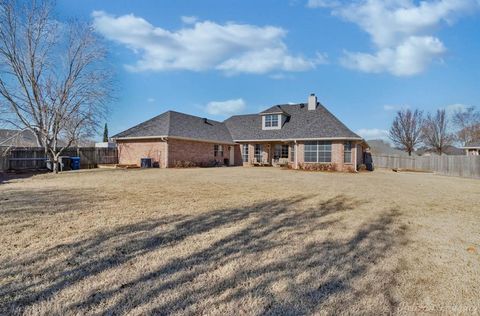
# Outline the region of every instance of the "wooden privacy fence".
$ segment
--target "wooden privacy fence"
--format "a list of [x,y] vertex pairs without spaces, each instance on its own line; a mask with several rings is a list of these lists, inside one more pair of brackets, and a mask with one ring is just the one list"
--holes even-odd
[[[0,170],[15,170],[38,169],[46,169],[46,156],[43,148],[11,148],[7,150],[0,150]],[[80,157],[80,164],[81,168],[94,168],[99,164],[114,164],[118,163],[118,154],[116,148],[106,148],[84,147],[82,148],[68,148],[63,151],[61,155],[63,156]]]
[[422,171],[430,171],[444,175],[465,177],[472,178],[480,178],[480,156],[450,156],[446,155],[438,156],[416,156],[412,157],[379,155],[372,155],[373,160],[375,167],[384,168],[393,168],[408,169]]

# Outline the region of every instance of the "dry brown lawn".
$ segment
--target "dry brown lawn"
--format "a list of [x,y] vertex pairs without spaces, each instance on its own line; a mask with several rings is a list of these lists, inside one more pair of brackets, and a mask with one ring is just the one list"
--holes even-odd
[[326,314],[344,313],[387,314],[439,313],[472,315],[480,312],[480,181],[426,174],[379,171],[355,174],[301,172],[268,168],[215,168],[207,169],[98,170],[56,175],[46,174],[0,184],[0,314],[70,315],[75,314]]

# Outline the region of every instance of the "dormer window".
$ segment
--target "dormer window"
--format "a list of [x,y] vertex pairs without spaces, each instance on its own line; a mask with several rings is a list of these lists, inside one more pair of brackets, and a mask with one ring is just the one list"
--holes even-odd
[[265,111],[261,113],[260,114],[262,118],[262,130],[277,130],[281,129],[288,120],[289,119],[289,115],[285,112],[278,106],[276,106],[276,108],[269,109],[267,113],[267,111]]
[[277,127],[279,126],[279,122],[278,115],[276,114],[272,115],[266,115],[265,118],[265,127]]

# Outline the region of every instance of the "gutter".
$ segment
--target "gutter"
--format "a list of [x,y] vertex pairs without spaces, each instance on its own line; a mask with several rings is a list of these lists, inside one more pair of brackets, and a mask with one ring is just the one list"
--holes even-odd
[[175,136],[160,135],[158,136],[152,136],[130,137],[112,137],[113,140],[131,140],[154,139],[159,139],[163,141],[170,139],[175,139],[192,141],[212,143],[218,144],[235,145],[242,142],[278,142],[292,142],[296,143],[298,141],[321,140],[356,140],[363,141],[363,138],[351,137],[337,137],[303,138],[296,138],[274,139],[262,139],[238,140],[236,139],[231,142],[203,139]]
[[112,139],[116,141],[118,140],[122,141],[123,140],[140,140],[147,139],[145,140],[152,139],[159,139],[162,141],[166,141],[169,139],[174,139],[191,141],[202,142],[217,144],[233,145],[237,145],[237,143],[224,141],[214,140],[202,139],[185,137],[175,136],[169,136],[164,135],[160,136],[154,136],[132,137],[112,137]]
[[270,142],[274,141],[283,142],[290,142],[316,140],[363,140],[363,138],[351,137],[327,137],[329,138],[324,137],[322,137],[317,138],[298,138],[292,139],[294,138],[276,139],[257,139],[243,140],[234,139],[234,142]]

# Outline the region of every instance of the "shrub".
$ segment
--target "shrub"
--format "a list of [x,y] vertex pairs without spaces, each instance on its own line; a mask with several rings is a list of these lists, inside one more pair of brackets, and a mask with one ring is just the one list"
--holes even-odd
[[196,163],[191,161],[175,160],[174,163],[174,168],[190,168],[197,167],[197,165]]
[[310,171],[336,171],[337,169],[337,167],[335,163],[302,163],[298,165],[301,170]]
[[294,169],[294,164],[290,163],[285,164],[287,165],[282,165],[281,168],[285,170],[289,170]]
[[354,166],[350,166],[352,165],[345,167],[344,166],[344,171],[347,172],[354,173],[356,172]]
[[367,169],[366,165],[364,164],[360,164],[358,167],[358,171],[366,171]]
[[214,160],[211,160],[207,162],[202,162],[198,164],[198,166],[203,168],[216,167],[220,166],[220,163],[218,161]]

